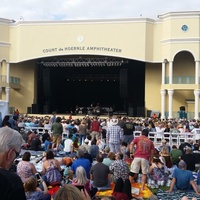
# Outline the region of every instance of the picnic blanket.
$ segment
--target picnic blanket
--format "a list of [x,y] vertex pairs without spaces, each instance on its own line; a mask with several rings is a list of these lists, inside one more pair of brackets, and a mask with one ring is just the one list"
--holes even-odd
[[157,192],[156,197],[157,195],[158,199],[165,200],[180,200],[183,196],[187,196],[189,199],[193,199],[191,198],[195,197],[198,199],[196,200],[200,200],[200,196],[198,196],[195,192],[191,191],[187,191],[175,190],[174,191],[170,193],[163,191],[160,189]]
[[[149,198],[151,195],[152,197],[152,192],[148,189],[147,185],[145,185],[145,189],[141,192],[140,190],[139,194],[133,194],[135,193],[131,194],[136,197]],[[112,196],[112,195],[114,188],[115,184],[113,183],[111,183],[111,188],[112,188],[111,190],[99,191],[96,193],[96,196]],[[141,183],[132,183],[132,188],[140,189],[141,187]]]

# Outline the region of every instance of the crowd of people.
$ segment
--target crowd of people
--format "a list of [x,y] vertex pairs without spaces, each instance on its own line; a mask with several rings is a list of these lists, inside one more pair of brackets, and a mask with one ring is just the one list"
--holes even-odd
[[[193,190],[196,194],[200,195],[198,187],[200,184],[200,175],[199,173],[196,182],[192,172],[197,172],[200,165],[200,151],[198,141],[190,140],[184,142],[179,146],[176,145],[170,146],[166,140],[162,140],[162,144],[156,146],[149,138],[149,132],[164,132],[171,133],[192,132],[194,128],[199,128],[200,122],[195,120],[182,120],[178,119],[168,120],[161,120],[157,118],[143,118],[113,117],[103,118],[87,115],[80,119],[75,119],[71,116],[68,118],[57,116],[55,112],[50,116],[41,117],[21,116],[13,116],[12,121],[13,127],[8,120],[3,122],[0,131],[0,174],[1,180],[6,180],[0,183],[0,189],[3,199],[40,199],[47,200],[52,198],[56,200],[73,199],[88,199],[95,198],[98,191],[108,190],[113,189],[112,197],[109,198],[120,199],[134,199],[131,193],[131,186],[132,182],[141,182],[141,193],[145,188],[146,182],[149,188],[157,188],[164,185],[169,187],[168,192],[175,190],[181,190],[188,191]],[[28,150],[41,151],[45,152],[42,158],[42,170],[38,173],[33,163],[30,162],[31,154]],[[15,159],[19,156],[21,147],[26,152],[22,155],[22,159],[17,165],[16,174],[9,171]],[[53,187],[56,185],[60,186],[59,190],[52,197],[48,192],[48,187]],[[30,129],[26,132],[26,127],[36,127],[41,128],[46,131],[42,135]],[[134,138],[133,131],[141,131],[141,135]],[[58,154],[63,156],[61,160],[55,159]],[[114,183],[115,189],[111,188]],[[67,182],[65,179],[67,175]]]

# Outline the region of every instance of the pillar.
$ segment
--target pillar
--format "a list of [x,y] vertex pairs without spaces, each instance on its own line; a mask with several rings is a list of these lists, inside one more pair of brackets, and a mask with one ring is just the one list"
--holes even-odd
[[194,90],[195,100],[195,115],[194,117],[197,121],[199,118],[199,98],[200,90],[199,89],[195,89],[197,90]]
[[173,111],[173,97],[174,91],[175,90],[171,89],[169,91],[168,89],[169,103],[169,107],[168,105],[169,112],[168,119],[172,119],[173,117],[173,113],[172,115]]
[[169,84],[173,84],[173,61],[170,61],[169,64]]
[[164,62],[162,62],[162,84],[165,84],[165,71],[166,63]]
[[160,92],[161,96],[161,119],[165,119],[165,98],[166,90],[162,89],[161,90]]
[[0,87],[0,98],[1,100],[2,92],[2,87]]
[[199,61],[195,61],[195,84],[199,84]]
[[9,85],[10,81],[10,64],[11,63],[7,62],[7,72],[6,81]]
[[10,96],[10,87],[6,87],[5,89],[6,93],[6,101],[9,102]]

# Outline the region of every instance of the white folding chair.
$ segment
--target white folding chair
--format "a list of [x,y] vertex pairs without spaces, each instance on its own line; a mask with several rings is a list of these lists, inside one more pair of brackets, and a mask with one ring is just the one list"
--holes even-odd
[[155,132],[149,132],[148,138],[154,143],[155,143],[156,134],[158,133]]
[[155,137],[156,135],[154,142],[155,145],[158,146],[156,145],[161,145],[162,143],[163,136],[163,132],[156,132]]
[[199,140],[200,138],[199,139],[200,134],[199,134],[195,132],[191,133],[193,132],[186,132],[186,141],[193,140],[195,142]]
[[171,133],[171,143],[170,141],[172,147],[173,144],[174,145],[179,146],[179,137],[180,133]]
[[68,138],[69,133],[70,132],[66,131],[62,133],[62,141]]
[[139,137],[141,135],[141,131],[134,131],[133,134],[134,138]]
[[185,131],[184,133],[180,133],[179,136],[179,146],[182,142],[183,143],[187,141],[187,133]]
[[163,140],[164,140],[168,141],[166,142],[170,144],[171,138],[171,136],[169,132],[164,132],[163,135]]
[[196,143],[200,138],[200,129],[198,128],[196,128],[194,132],[193,130],[190,134],[190,135]]

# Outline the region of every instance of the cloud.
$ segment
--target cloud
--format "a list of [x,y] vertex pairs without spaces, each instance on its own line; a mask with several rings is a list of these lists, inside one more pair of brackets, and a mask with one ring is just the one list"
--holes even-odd
[[156,19],[158,15],[163,14],[167,12],[180,11],[187,11],[196,10],[200,5],[199,0],[194,0],[190,1],[186,0],[175,0],[171,1],[167,0],[141,0],[139,1],[129,0],[70,0],[22,0],[18,1],[14,0],[1,0],[1,4],[0,8],[1,18],[13,19],[17,21],[22,17],[25,21],[36,20],[62,20],[91,19],[98,19],[121,18],[129,18],[144,17]]

